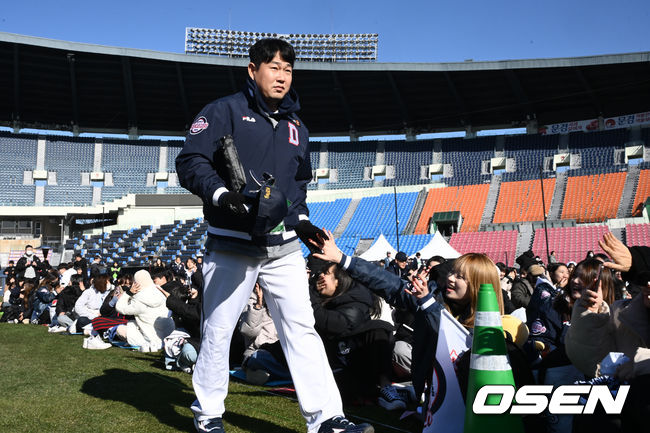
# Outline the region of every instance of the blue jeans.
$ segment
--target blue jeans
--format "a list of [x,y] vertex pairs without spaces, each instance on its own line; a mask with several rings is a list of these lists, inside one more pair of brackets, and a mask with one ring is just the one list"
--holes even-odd
[[177,359],[177,366],[182,369],[191,368],[196,362],[198,354],[195,348],[189,343],[185,343],[182,348],[180,353]]
[[287,367],[277,361],[275,357],[269,352],[263,349],[258,349],[248,358],[245,364],[247,369],[264,370],[271,374],[270,380],[291,380],[291,375]]

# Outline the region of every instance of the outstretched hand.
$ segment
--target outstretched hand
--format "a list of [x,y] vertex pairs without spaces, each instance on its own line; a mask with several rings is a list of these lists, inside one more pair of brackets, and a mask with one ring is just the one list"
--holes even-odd
[[618,271],[625,272],[629,271],[632,265],[632,257],[628,248],[611,233],[607,232],[603,237],[603,238],[599,243],[600,247],[609,255],[613,262],[605,262],[603,266]]
[[320,243],[310,239],[311,244],[316,248],[319,248],[321,252],[314,252],[313,256],[319,259],[324,260],[329,262],[340,263],[342,258],[343,254],[340,250],[336,245],[332,231],[324,229],[324,233],[326,234],[326,238],[321,238]]
[[307,220],[302,220],[296,225],[294,229],[297,235],[312,253],[320,251],[323,241],[328,239],[328,235],[322,230],[317,227]]
[[410,280],[411,284],[407,286],[404,290],[409,294],[414,296],[418,299],[421,299],[429,294],[428,285],[426,278],[426,272],[423,272],[418,275],[414,277]]

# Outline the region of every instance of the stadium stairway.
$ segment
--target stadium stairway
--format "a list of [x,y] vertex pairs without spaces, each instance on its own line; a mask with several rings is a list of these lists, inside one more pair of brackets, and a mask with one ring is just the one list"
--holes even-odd
[[512,263],[508,263],[507,266],[514,266],[514,260],[522,254],[532,248],[534,232],[533,228],[531,223],[524,223],[519,225],[519,233],[517,239],[517,245],[514,257]]
[[638,165],[630,165],[627,174],[620,202],[617,213],[617,218],[624,218],[632,215],[635,197],[640,175],[640,170]]
[[415,229],[425,204],[428,192],[424,187],[419,193],[409,219],[402,233],[404,235],[410,235],[414,234]]
[[493,175],[491,180],[485,205],[481,219],[481,227],[484,227],[492,222],[496,208],[497,203],[501,184],[501,175],[497,175]]
[[567,178],[568,176],[566,172],[561,173],[557,173],[556,178],[555,186],[552,201],[551,201],[548,213],[548,220],[559,220],[561,216],[562,211],[562,207],[564,200],[565,195]]
[[613,235],[618,239],[624,243],[626,243],[626,238],[624,235],[625,230],[621,227],[622,228],[611,228],[610,230]]
[[360,198],[355,198],[357,199],[352,199],[347,209],[343,215],[339,223],[333,232],[334,236],[337,238],[341,236],[347,227],[348,224],[352,218],[361,200]]
[[359,256],[364,253],[371,247],[375,240],[376,239],[361,239],[357,245],[357,246],[354,253],[355,256]]

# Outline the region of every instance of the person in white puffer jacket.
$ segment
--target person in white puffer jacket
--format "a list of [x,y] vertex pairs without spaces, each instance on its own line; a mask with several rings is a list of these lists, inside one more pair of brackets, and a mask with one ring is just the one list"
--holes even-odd
[[125,315],[131,315],[135,317],[135,321],[130,321],[125,325],[120,325],[115,332],[119,337],[133,346],[139,346],[141,352],[152,352],[161,350],[163,346],[163,339],[175,329],[174,323],[166,306],[166,298],[155,285],[149,273],[145,270],[139,270],[134,277],[134,285],[130,290],[131,294],[124,292],[118,300],[115,307],[118,312]]

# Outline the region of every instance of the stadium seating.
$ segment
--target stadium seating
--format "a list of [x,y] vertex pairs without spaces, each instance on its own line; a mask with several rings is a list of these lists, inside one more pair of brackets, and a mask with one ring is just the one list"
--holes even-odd
[[352,199],[338,199],[338,200],[326,202],[316,202],[308,203],[310,221],[319,228],[326,228],[333,231],[335,230],[348,207]]
[[552,156],[558,152],[558,135],[550,135],[546,136],[540,135],[534,136],[520,135],[506,137],[504,145],[504,153],[507,158],[511,158],[515,160],[516,172],[503,173],[502,181],[506,182],[526,180],[539,179],[540,167],[543,163],[545,158]]
[[35,192],[35,187],[32,185],[23,185],[24,171],[30,171],[35,168],[37,151],[37,141],[35,136],[25,135],[20,135],[14,136],[10,134],[2,134],[0,137],[0,169],[0,184],[2,188],[0,192],[0,205],[7,206],[25,206],[34,204]]
[[483,253],[489,256],[495,262],[502,262],[509,266],[513,266],[516,252],[518,231],[514,230],[504,231],[456,233],[452,234],[449,244],[461,254],[472,252]]
[[399,249],[398,246],[397,237],[393,234],[385,235],[386,239],[394,248],[404,252],[408,255],[411,256],[420,250],[430,242],[434,235],[430,234],[414,235],[399,235]]
[[626,225],[626,246],[650,246],[650,224],[630,224]]
[[[379,196],[362,198],[346,228],[343,234],[345,236],[359,236],[363,238],[369,238],[378,236],[380,234],[386,234],[395,233],[395,196],[392,194],[383,194]],[[408,221],[414,206],[418,193],[414,192],[411,193],[403,193],[397,194],[397,217],[399,221],[398,231],[401,232]]]
[[625,181],[626,173],[620,172],[585,176],[572,176],[568,178],[562,213],[562,219],[575,219],[578,223],[593,222],[601,222],[608,218],[615,218],[617,213]]
[[105,140],[103,146],[102,171],[112,173],[114,186],[102,186],[102,201],[109,201],[117,199],[129,193],[156,193],[156,187],[148,187],[146,182],[148,173],[154,173],[158,171],[158,163],[160,142],[155,140],[141,140],[135,143],[124,140]]
[[633,215],[637,216],[641,215],[640,205],[643,205],[648,197],[650,197],[650,170],[640,170],[639,178],[633,206]]
[[385,143],[385,164],[391,166],[395,166],[395,178],[386,180],[384,185],[388,186],[399,185],[413,185],[421,183],[429,183],[428,179],[420,180],[420,167],[425,165],[427,166],[432,163],[433,141],[423,140],[418,142],[390,141]]
[[495,136],[490,136],[466,140],[461,138],[448,139],[442,140],[442,163],[452,165],[454,175],[450,178],[444,178],[444,181],[450,185],[462,185],[477,184],[489,181],[490,175],[481,175],[482,161],[491,159],[494,155],[495,143]]
[[[506,182],[501,184],[497,205],[493,221],[495,223],[503,223],[533,221],[540,221],[544,219],[544,213],[542,209],[542,197],[540,180],[526,180],[528,181],[510,182]],[[555,178],[544,179],[544,195],[546,210],[548,214],[552,200],[555,184]]]
[[464,220],[460,232],[477,231],[480,224],[481,218],[486,201],[489,189],[489,184],[478,185],[456,186],[441,188],[434,188],[430,189],[422,212],[419,219],[414,234],[423,234],[428,232],[429,226],[429,222],[433,214],[437,212],[454,211],[460,211]]
[[616,148],[623,148],[627,137],[627,132],[624,128],[614,130],[602,131],[595,133],[588,133],[578,132],[569,134],[569,147],[572,153],[581,153],[581,164],[583,169],[587,169],[597,167],[607,167],[615,165],[614,156],[614,152]]
[[[549,252],[554,251],[558,261],[566,263],[569,261],[573,261],[577,262],[585,258],[588,251],[593,251],[597,253],[603,252],[598,243],[598,242],[609,229],[606,225],[599,225],[597,226],[584,226],[553,228],[548,229],[548,238]],[[546,237],[543,228],[536,229],[533,244],[533,252],[537,255],[546,260]]]
[[328,144],[328,165],[330,169],[337,169],[338,173],[338,182],[327,183],[327,189],[365,188],[373,186],[371,180],[363,181],[364,173],[364,167],[372,166],[375,164],[376,152],[376,142],[356,142],[352,145],[348,142],[333,142]]
[[178,155],[182,149],[184,142],[182,141],[168,141],[167,165],[167,172],[176,172],[175,164],[175,160]]
[[165,224],[158,227],[148,226],[126,230],[116,230],[91,236],[87,235],[80,238],[74,238],[67,241],[64,247],[67,250],[72,250],[86,256],[100,255],[108,260],[116,260],[127,266],[147,266],[151,257],[159,257],[166,262],[171,262],[178,256],[185,260],[190,257],[196,257],[202,250],[206,238],[207,222],[200,218],[183,221],[178,220],[171,224]]

